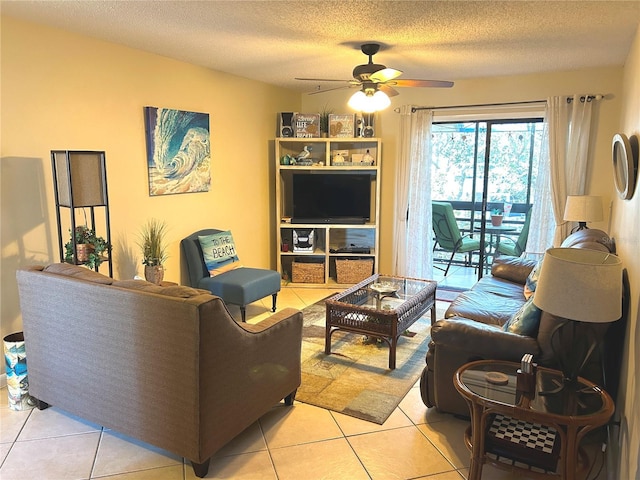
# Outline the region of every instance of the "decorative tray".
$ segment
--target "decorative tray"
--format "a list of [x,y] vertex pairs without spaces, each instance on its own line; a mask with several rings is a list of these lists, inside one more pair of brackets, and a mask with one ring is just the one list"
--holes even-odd
[[396,293],[400,288],[390,283],[379,282],[371,284],[370,289],[379,294],[390,295]]

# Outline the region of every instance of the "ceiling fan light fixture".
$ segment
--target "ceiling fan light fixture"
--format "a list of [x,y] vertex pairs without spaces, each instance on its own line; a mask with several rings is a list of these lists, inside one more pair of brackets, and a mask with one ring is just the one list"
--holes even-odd
[[387,94],[379,90],[377,90],[373,96],[373,100],[375,107],[375,111],[383,110],[390,106],[391,102]]
[[361,90],[359,90],[353,94],[348,102],[348,106],[353,109],[357,111],[362,111],[367,101],[366,94]]
[[359,90],[351,96],[348,105],[352,109],[366,113],[373,113],[377,111],[383,110],[391,104],[389,97],[382,91],[372,89],[368,89],[365,91]]

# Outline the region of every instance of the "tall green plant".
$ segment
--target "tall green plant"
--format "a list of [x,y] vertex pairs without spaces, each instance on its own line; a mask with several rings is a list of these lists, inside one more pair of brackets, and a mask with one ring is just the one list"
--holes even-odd
[[167,230],[166,222],[155,219],[150,219],[142,228],[139,238],[138,244],[142,250],[143,254],[143,258],[142,263],[147,266],[158,266],[163,264],[168,259],[166,240],[165,238]]

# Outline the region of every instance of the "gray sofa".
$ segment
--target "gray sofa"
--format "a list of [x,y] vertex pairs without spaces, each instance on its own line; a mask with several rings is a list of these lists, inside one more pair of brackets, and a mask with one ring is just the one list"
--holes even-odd
[[37,398],[39,409],[52,405],[85,419],[190,459],[197,477],[205,476],[213,454],[281,400],[290,405],[301,380],[300,366],[302,315],[298,310],[286,309],[257,324],[240,324],[233,320],[222,300],[206,291],[179,286],[163,287],[137,280],[117,281],[85,268],[66,264],[54,264],[47,267],[34,267],[18,270],[17,275],[26,347],[31,395]]
[[[559,319],[546,312],[542,312],[539,327],[535,335],[530,336],[504,331],[502,327],[520,308],[526,301],[524,294],[525,281],[537,262],[518,257],[500,256],[494,260],[490,276],[483,277],[469,290],[460,294],[445,311],[445,318],[435,323],[431,330],[431,339],[426,357],[426,364],[420,380],[421,397],[426,407],[436,407],[438,411],[467,417],[469,413],[468,405],[454,387],[453,377],[457,369],[468,362],[485,359],[502,360],[519,362],[525,353],[533,354],[536,362],[542,366],[557,367],[551,344],[551,332]],[[614,253],[614,245],[606,233],[595,229],[588,229],[571,234],[561,245],[567,248],[586,248]],[[602,380],[601,360],[595,357],[586,367],[582,375],[600,384]],[[593,328],[602,328],[603,335],[620,337],[619,328],[609,328],[609,324],[603,324]],[[614,338],[605,340],[605,344],[615,351]],[[608,376],[612,380],[617,374],[611,372]]]

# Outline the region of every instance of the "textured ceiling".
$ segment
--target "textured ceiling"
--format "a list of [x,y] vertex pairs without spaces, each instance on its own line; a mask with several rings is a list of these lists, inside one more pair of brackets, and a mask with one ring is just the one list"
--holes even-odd
[[[640,0],[618,1],[323,1],[78,1],[1,1],[1,14],[57,27],[240,76],[303,91],[312,91],[318,84],[294,80],[298,77],[349,79],[354,66],[366,62],[367,58],[359,51],[360,44],[373,41],[384,45],[375,58],[375,62],[404,71],[403,78],[450,80],[478,77],[579,69],[589,67],[623,65],[640,21]],[[322,83],[323,89],[332,85]]]

